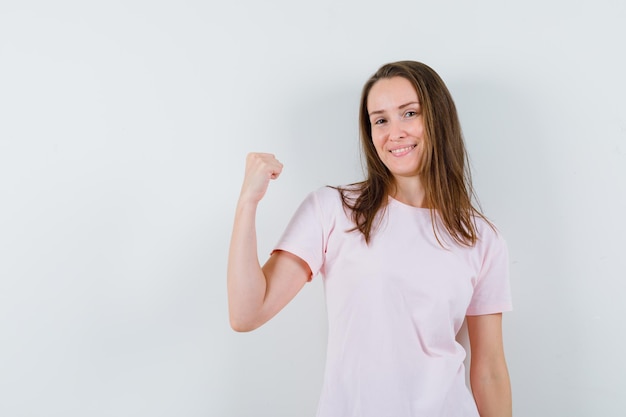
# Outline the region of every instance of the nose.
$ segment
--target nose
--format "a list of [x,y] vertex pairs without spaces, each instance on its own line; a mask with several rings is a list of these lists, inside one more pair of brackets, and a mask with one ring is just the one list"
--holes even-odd
[[392,140],[400,140],[406,137],[406,133],[400,121],[391,121],[393,122],[389,122],[389,139]]

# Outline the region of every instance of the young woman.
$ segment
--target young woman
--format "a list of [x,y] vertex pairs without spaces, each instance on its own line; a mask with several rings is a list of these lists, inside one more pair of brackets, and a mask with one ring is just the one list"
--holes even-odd
[[[261,267],[258,261],[255,226],[256,209],[271,180],[279,177],[283,165],[271,154],[248,154],[246,172],[236,212],[228,265],[228,289],[231,326],[239,332],[257,328],[278,313],[312,277],[323,274],[329,323],[327,365],[317,417],[503,417],[512,415],[510,384],[503,350],[501,313],[511,309],[508,275],[508,255],[505,242],[489,221],[472,204],[473,193],[465,148],[455,105],[444,83],[432,69],[420,62],[406,61],[384,65],[364,85],[360,110],[360,133],[367,164],[367,180],[344,187],[325,187],[310,194],[298,209],[268,261]],[[472,394],[465,385],[464,350],[454,338],[466,319],[472,353],[470,375]]]

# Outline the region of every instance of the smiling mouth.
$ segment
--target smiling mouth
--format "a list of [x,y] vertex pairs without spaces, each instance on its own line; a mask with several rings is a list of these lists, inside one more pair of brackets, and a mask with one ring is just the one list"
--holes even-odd
[[397,149],[390,150],[389,152],[390,152],[393,154],[399,154],[405,152],[407,152],[413,149],[418,145],[414,144],[409,146]]

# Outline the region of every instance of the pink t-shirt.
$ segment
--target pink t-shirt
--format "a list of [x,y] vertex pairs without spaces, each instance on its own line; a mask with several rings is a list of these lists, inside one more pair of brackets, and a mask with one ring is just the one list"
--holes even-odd
[[504,240],[483,219],[476,219],[479,235],[477,244],[470,248],[456,244],[442,228],[438,235],[447,248],[442,248],[434,236],[429,210],[406,205],[390,198],[386,213],[368,245],[359,231],[347,232],[354,225],[343,207],[338,191],[327,187],[309,194],[296,212],[275,249],[291,252],[306,261],[314,275],[323,274],[329,325],[326,369],[317,417],[479,417],[475,403],[465,383],[464,360],[466,353],[455,337],[466,316],[503,312],[512,309],[508,275],[508,253]]

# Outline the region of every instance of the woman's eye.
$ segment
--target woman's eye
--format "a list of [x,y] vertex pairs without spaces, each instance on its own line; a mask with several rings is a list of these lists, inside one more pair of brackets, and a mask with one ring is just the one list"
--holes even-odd
[[374,124],[379,125],[384,123],[387,121],[384,119],[378,119],[376,120],[375,120]]
[[405,113],[405,117],[413,117],[417,115],[417,112],[415,111],[408,111]]

